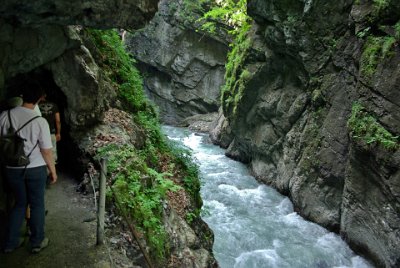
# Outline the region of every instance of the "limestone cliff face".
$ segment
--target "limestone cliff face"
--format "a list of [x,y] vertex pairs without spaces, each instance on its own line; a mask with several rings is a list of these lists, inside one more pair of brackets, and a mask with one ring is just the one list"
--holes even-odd
[[[260,56],[246,58],[244,68],[252,75],[247,80],[243,95],[234,110],[229,108],[224,110],[212,135],[215,141],[228,148],[227,154],[235,158],[249,163],[252,171],[259,180],[271,185],[291,197],[297,210],[306,217],[342,234],[356,250],[366,254],[380,266],[395,267],[400,266],[400,232],[400,146],[388,150],[373,141],[369,145],[361,138],[356,138],[347,124],[355,101],[362,103],[366,113],[375,118],[380,125],[395,136],[400,135],[400,64],[399,34],[396,30],[400,16],[400,3],[396,1],[385,1],[385,6],[378,6],[374,1],[308,1],[292,0],[286,1],[248,0],[248,11],[256,22],[249,34],[252,41],[252,49]],[[376,53],[368,50],[381,40],[388,40],[388,54],[375,47]]]
[[11,84],[17,84],[21,78],[17,75],[23,75],[29,81],[29,72],[36,70],[49,70],[55,82],[69,101],[66,115],[67,121],[73,129],[92,125],[100,120],[110,98],[110,90],[106,90],[103,79],[99,79],[99,69],[77,34],[78,27],[73,27],[68,25],[79,25],[100,28],[123,27],[129,29],[139,28],[152,18],[157,10],[158,0],[151,0],[145,1],[139,0],[124,2],[112,0],[106,1],[50,1],[46,0],[32,1],[7,1],[2,1],[0,12],[0,96],[4,98],[5,90]]
[[101,0],[80,1],[76,0],[67,1],[61,0],[38,0],[34,1],[26,0],[3,0],[0,9],[0,17],[15,24],[30,25],[42,25],[46,24],[69,25],[81,25],[89,27],[102,28],[115,28],[119,27],[129,29],[135,29],[143,27],[147,21],[151,19],[156,11],[159,0],[132,0],[128,1],[112,0],[105,1]]
[[[228,48],[227,42],[222,39],[215,39],[203,33],[197,33],[194,28],[194,19],[182,15],[185,9],[183,1],[174,2],[165,0],[160,2],[159,11],[153,20],[143,30],[128,38],[127,43],[130,51],[139,62],[139,66],[144,73],[145,86],[149,96],[160,108],[161,119],[167,124],[178,125],[184,118],[197,114],[203,114],[217,111],[220,103],[220,88],[224,81],[224,64]],[[195,12],[189,15],[195,17]]]
[[[118,106],[115,90],[96,60],[97,55],[92,43],[82,34],[82,25],[98,28],[123,27],[127,29],[139,28],[149,21],[156,11],[158,0],[116,1],[117,0],[101,1],[49,1],[45,0],[31,1],[7,1],[2,1],[0,9],[0,100],[15,94],[24,86],[40,86],[49,90],[62,99],[62,128],[69,136],[63,136],[61,143],[68,140],[65,150],[78,149],[80,156],[93,156],[96,146],[96,138],[101,137],[124,144],[130,143],[139,148],[143,145],[145,139],[142,128],[136,125],[128,114],[109,108]],[[201,222],[192,229],[186,222],[184,217],[176,215],[172,208],[165,212],[165,225],[171,239],[171,253],[183,259],[188,256],[187,265],[195,267],[215,267],[216,263],[212,253],[212,233],[205,223]],[[6,209],[6,198],[0,173],[0,241],[4,239],[4,213]],[[68,154],[68,170],[73,169],[77,160]],[[120,119],[115,114],[123,115]],[[77,24],[81,26],[69,26]]]

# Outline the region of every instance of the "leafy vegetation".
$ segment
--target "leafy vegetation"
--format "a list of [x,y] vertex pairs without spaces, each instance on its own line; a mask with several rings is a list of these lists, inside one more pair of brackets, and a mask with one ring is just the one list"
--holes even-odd
[[390,36],[381,37],[369,36],[364,46],[364,50],[361,59],[360,66],[361,72],[365,75],[370,76],[374,73],[379,62],[383,60],[383,59],[392,55],[392,50],[396,40],[394,37]]
[[390,4],[390,0],[373,0],[374,7],[379,11],[381,11],[387,8],[388,8],[389,4]]
[[228,0],[226,1],[220,1],[207,12],[204,15],[200,20],[203,23],[201,29],[211,33],[215,33],[218,24],[223,24],[229,26],[231,30],[227,32],[234,37],[234,41],[231,45],[231,50],[228,55],[228,59],[225,68],[225,84],[221,90],[221,102],[225,114],[229,114],[228,111],[231,111],[233,116],[236,112],[236,108],[243,95],[246,84],[251,75],[249,71],[244,68],[244,61],[249,51],[252,42],[247,37],[247,33],[251,26],[251,20],[247,13],[247,0],[241,0],[236,1],[232,0]]
[[352,112],[350,117],[348,121],[348,126],[351,132],[351,136],[356,139],[359,139],[363,141],[367,144],[378,144],[382,146],[387,149],[395,149],[399,148],[399,136],[395,136],[385,129],[372,115],[368,114],[364,107],[359,103],[355,102],[352,107]]
[[[105,156],[108,160],[108,172],[110,176],[112,190],[116,196],[117,200],[122,204],[125,214],[129,215],[131,219],[145,236],[148,243],[157,260],[161,263],[168,252],[168,238],[163,228],[162,219],[162,205],[168,191],[177,191],[183,188],[191,195],[192,202],[194,205],[192,209],[187,212],[187,219],[190,223],[194,219],[199,217],[202,201],[199,193],[200,189],[200,184],[198,178],[198,167],[191,160],[191,153],[187,150],[173,145],[169,145],[167,150],[148,156],[155,151],[146,152],[135,148],[131,145],[119,146],[112,144],[98,149],[97,156],[99,159]],[[149,157],[156,158],[158,165],[154,165],[153,161],[149,162]],[[179,179],[179,185],[175,182]]]
[[215,33],[216,29],[216,24],[219,23],[227,25],[231,28],[230,35],[237,36],[241,32],[241,28],[247,24],[249,20],[249,16],[247,14],[247,0],[228,0],[224,1],[216,1],[216,5],[212,6],[212,8],[207,12],[206,12],[200,20],[201,22],[205,22],[202,26],[202,30],[212,33]]
[[190,23],[195,23],[197,19],[198,20],[200,16],[204,14],[208,8],[213,2],[214,1],[208,0],[183,0],[183,7],[180,9],[179,16],[180,17],[186,21]]
[[154,109],[145,98],[142,86],[143,83],[139,71],[134,67],[135,61],[126,51],[122,44],[117,32],[113,30],[109,30],[105,31],[88,29],[87,31],[89,36],[93,41],[100,53],[101,57],[99,60],[102,68],[118,90],[117,91],[120,98],[123,102],[124,108],[133,113],[144,111],[150,114],[155,115]]
[[166,190],[177,190],[176,186],[168,178],[171,174],[163,173],[159,173],[147,165],[145,159],[133,146],[128,145],[122,146],[110,145],[99,149],[98,153],[98,157],[108,157],[108,171],[111,176],[112,187],[118,201],[127,215],[134,221],[137,227],[146,234],[146,239],[152,250],[158,259],[162,259],[168,249],[165,246],[167,237],[163,227],[161,218],[162,214],[162,201],[165,197]]
[[398,21],[395,25],[394,27],[395,31],[395,37],[397,41],[400,41],[400,21]]
[[[386,13],[390,7],[391,0],[373,0],[372,3],[373,10],[367,20],[369,26],[358,32],[356,34],[358,38],[366,38],[360,63],[360,69],[362,74],[368,77],[372,76],[374,73],[378,64],[386,58],[391,57],[394,53],[394,47],[400,40],[400,20],[395,24],[383,24],[382,18],[384,18]],[[354,4],[360,4],[357,0]]]
[[192,217],[198,217],[201,200],[199,193],[200,187],[197,167],[191,160],[189,152],[168,143],[161,132],[157,114],[154,108],[146,99],[143,90],[142,79],[138,71],[134,66],[134,61],[126,51],[117,33],[112,30],[105,31],[95,30],[87,30],[86,35],[93,43],[98,52],[97,61],[101,66],[110,81],[117,90],[118,95],[124,109],[131,112],[135,121],[142,129],[146,137],[143,148],[136,148],[131,144],[121,145],[111,144],[97,149],[96,158],[108,157],[109,188],[118,202],[122,205],[121,209],[126,213],[144,235],[154,258],[159,264],[163,262],[169,251],[168,237],[163,227],[162,218],[163,203],[169,193],[185,189],[189,194],[194,205],[188,213]]
[[230,111],[233,117],[236,113],[237,106],[241,99],[244,93],[246,83],[251,76],[249,71],[244,68],[245,59],[249,52],[251,45],[251,40],[247,37],[247,33],[251,26],[250,24],[246,24],[241,27],[240,32],[237,36],[233,45],[232,49],[228,55],[228,60],[225,66],[226,69],[225,74],[225,83],[221,91],[221,99],[223,110],[225,114],[229,114]]

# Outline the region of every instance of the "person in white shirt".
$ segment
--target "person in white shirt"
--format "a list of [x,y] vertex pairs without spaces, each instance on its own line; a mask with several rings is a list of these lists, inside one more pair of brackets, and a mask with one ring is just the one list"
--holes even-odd
[[[14,97],[13,97],[7,100],[7,106],[11,108],[17,107],[18,106],[22,106],[23,102],[23,101],[22,97],[18,96]],[[42,114],[38,105],[37,103],[34,108],[34,111],[38,114],[36,115],[42,116]]]
[[[49,242],[44,233],[45,218],[44,197],[47,176],[49,171],[51,183],[57,182],[57,176],[52,153],[52,145],[48,123],[44,118],[40,117],[32,121],[21,130],[19,134],[22,138],[26,139],[24,148],[26,155],[30,154],[29,158],[30,162],[27,167],[18,167],[6,166],[6,179],[15,197],[16,203],[11,213],[9,221],[7,241],[4,250],[5,253],[10,253],[21,245],[20,230],[25,217],[25,210],[28,204],[31,210],[31,217],[29,223],[32,253],[37,253],[47,246]],[[23,91],[23,104],[10,110],[10,116],[13,127],[17,129],[29,120],[38,114],[33,110],[45,93],[41,88],[30,88]],[[4,111],[0,116],[0,134],[3,135],[7,134],[9,127],[8,111]]]

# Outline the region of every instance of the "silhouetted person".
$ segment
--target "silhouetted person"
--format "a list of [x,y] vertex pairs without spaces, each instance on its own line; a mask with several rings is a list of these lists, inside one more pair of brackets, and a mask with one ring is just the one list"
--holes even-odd
[[55,163],[57,163],[58,156],[57,155],[57,142],[61,140],[61,126],[60,113],[57,104],[54,103],[46,100],[46,95],[44,95],[44,96],[39,104],[39,107],[43,117],[47,120],[48,124],[49,124],[52,142],[53,148],[53,155]]

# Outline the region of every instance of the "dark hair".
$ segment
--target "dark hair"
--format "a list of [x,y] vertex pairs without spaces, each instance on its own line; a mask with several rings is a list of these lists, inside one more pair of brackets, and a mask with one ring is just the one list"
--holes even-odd
[[45,95],[45,91],[40,87],[36,86],[32,87],[25,87],[23,90],[23,102],[26,103],[33,103],[33,104],[37,103],[42,96]]

